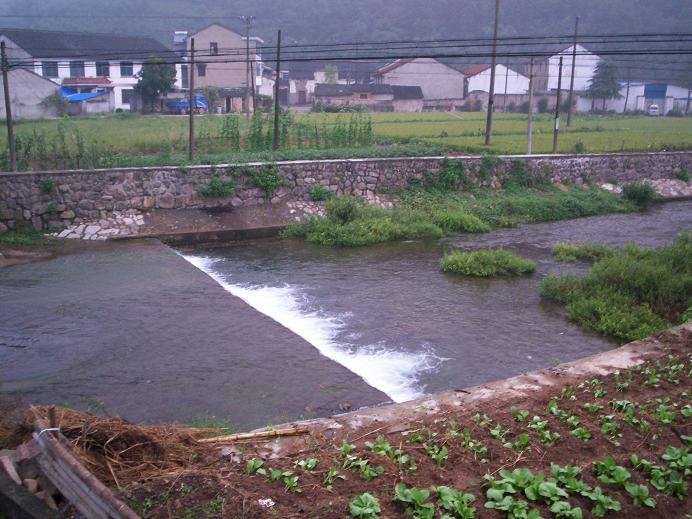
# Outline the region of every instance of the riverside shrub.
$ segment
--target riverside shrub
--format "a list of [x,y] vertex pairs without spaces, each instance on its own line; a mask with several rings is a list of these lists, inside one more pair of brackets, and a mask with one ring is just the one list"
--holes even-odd
[[513,254],[503,249],[482,249],[480,250],[467,252],[456,250],[445,255],[441,260],[440,267],[443,272],[454,273],[470,276],[484,277],[495,276],[513,276],[535,272],[535,265],[532,261]]
[[559,242],[553,246],[553,253],[558,260],[574,262],[578,260],[582,260],[595,261],[601,258],[614,253],[614,249],[603,244],[588,242],[578,244]]
[[635,204],[641,209],[645,209],[652,203],[656,196],[656,192],[654,188],[646,182],[632,182],[624,186],[622,193],[625,198]]
[[692,304],[692,263],[689,259],[692,255],[692,232],[680,234],[671,246],[655,249],[642,248],[630,243],[621,249],[615,249],[599,258],[584,278],[547,276],[541,283],[541,297],[564,304],[570,318],[586,328],[611,336],[628,340],[640,339],[662,330],[672,325],[684,322]]

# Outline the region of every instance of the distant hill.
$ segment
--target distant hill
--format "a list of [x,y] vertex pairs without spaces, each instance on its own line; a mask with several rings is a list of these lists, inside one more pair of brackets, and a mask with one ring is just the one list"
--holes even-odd
[[[173,31],[200,28],[216,20],[239,30],[243,23],[232,17],[244,14],[256,16],[254,32],[270,44],[274,41],[277,28],[282,28],[284,43],[305,43],[359,42],[486,37],[491,36],[494,4],[491,0],[172,0],[0,0],[0,23],[5,26],[121,33],[154,36],[170,46]],[[572,33],[575,16],[581,16],[581,33],[588,34],[689,32],[692,18],[692,2],[686,0],[531,0],[502,0],[501,36],[532,35],[563,35]],[[2,15],[32,15],[28,18],[8,18]],[[675,61],[691,60],[689,55]]]

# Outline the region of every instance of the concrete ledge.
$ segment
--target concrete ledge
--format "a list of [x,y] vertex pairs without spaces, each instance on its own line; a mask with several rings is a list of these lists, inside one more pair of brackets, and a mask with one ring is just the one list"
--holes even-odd
[[242,229],[232,229],[195,232],[163,233],[151,233],[117,237],[111,240],[131,240],[155,238],[169,245],[176,246],[184,246],[225,241],[237,241],[276,237],[285,226],[272,226],[270,227],[262,227]]

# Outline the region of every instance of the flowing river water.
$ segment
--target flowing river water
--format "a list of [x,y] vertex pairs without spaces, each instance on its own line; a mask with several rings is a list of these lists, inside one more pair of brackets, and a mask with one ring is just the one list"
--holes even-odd
[[[679,232],[692,230],[692,201],[662,204],[644,213],[602,216],[498,230],[484,235],[457,235],[438,242],[406,242],[354,249],[332,249],[290,240],[259,240],[177,252],[152,242],[110,243],[84,254],[0,270],[0,296],[3,308],[0,324],[0,391],[19,393],[31,401],[63,403],[149,422],[168,420],[186,422],[209,414],[248,427],[391,401],[400,402],[442,390],[462,388],[597,353],[618,345],[568,323],[561,308],[540,301],[538,288],[541,278],[553,272],[585,272],[586,265],[555,262],[550,247],[557,241],[596,241],[619,246],[631,241],[648,247],[669,244]],[[444,274],[438,271],[440,255],[452,246],[467,249],[501,246],[537,262],[536,274],[516,279],[473,279]]]

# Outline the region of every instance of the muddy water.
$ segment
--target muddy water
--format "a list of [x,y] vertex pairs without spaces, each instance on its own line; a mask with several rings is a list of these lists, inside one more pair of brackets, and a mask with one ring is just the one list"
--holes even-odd
[[[552,261],[549,247],[556,241],[599,241],[618,245],[632,240],[651,247],[669,243],[681,230],[692,230],[692,201],[664,204],[644,214],[597,217],[502,230],[479,236],[458,236],[439,243],[400,243],[355,250],[335,250],[292,241],[267,240],[178,253],[153,243],[111,243],[85,254],[0,270],[0,390],[22,394],[32,401],[69,404],[145,421],[176,420],[185,422],[207,414],[225,418],[247,427],[296,418],[330,414],[347,404],[354,407],[388,401],[401,401],[444,389],[460,388],[602,351],[614,344],[568,324],[559,308],[540,303],[537,283],[549,272],[585,269]],[[499,245],[533,258],[539,266],[535,275],[515,280],[474,280],[445,275],[437,270],[442,250],[452,247],[472,248]]]

